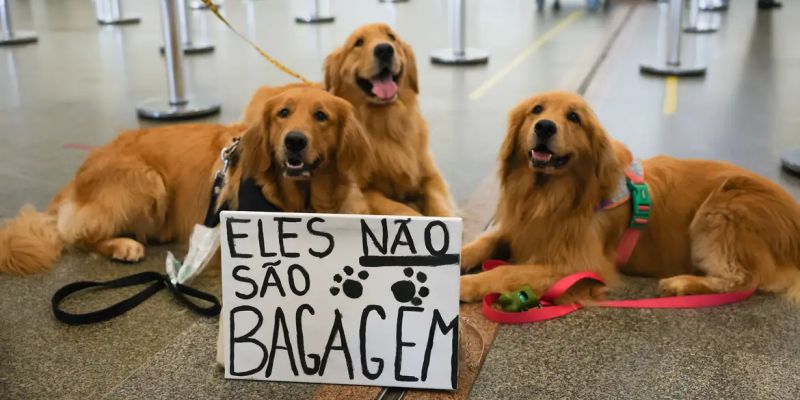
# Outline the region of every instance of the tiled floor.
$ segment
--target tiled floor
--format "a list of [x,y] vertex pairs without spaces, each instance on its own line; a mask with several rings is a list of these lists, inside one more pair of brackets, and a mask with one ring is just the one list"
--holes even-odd
[[[709,65],[707,78],[678,80],[676,112],[664,114],[665,80],[639,75],[638,63],[661,58],[666,7],[651,1],[614,1],[608,12],[586,13],[581,0],[562,0],[562,11],[536,13],[533,0],[468,0],[468,42],[491,51],[489,65],[464,68],[433,66],[427,59],[433,49],[448,45],[446,1],[418,0],[393,5],[371,0],[332,0],[333,24],[316,26],[296,25],[292,17],[304,9],[307,2],[283,0],[226,0],[223,12],[244,32],[285,63],[314,80],[321,79],[321,61],[355,26],[372,21],[390,22],[415,49],[420,70],[422,110],[430,125],[433,153],[460,204],[481,195],[478,184],[493,174],[497,149],[505,129],[506,112],[519,100],[538,91],[557,89],[577,90],[585,80],[587,97],[610,132],[643,158],[656,154],[729,160],[775,179],[798,197],[800,182],[779,169],[779,152],[800,143],[800,55],[799,36],[800,4],[785,0],[782,11],[756,12],[755,0],[735,0],[728,12],[714,15],[723,23],[720,33],[684,36],[684,55]],[[501,328],[472,394],[476,398],[797,398],[800,391],[798,309],[774,297],[761,296],[742,305],[703,311],[589,311],[549,324]],[[12,216],[26,202],[42,207],[73,174],[86,152],[63,148],[67,144],[99,145],[111,139],[118,130],[153,124],[135,119],[135,105],[144,98],[165,95],[165,71],[158,49],[161,39],[157,1],[124,1],[125,11],[142,16],[142,24],[119,27],[96,26],[90,1],[11,0],[16,27],[37,29],[41,40],[36,45],[0,49],[0,217]],[[0,398],[114,398],[219,397],[304,398],[314,389],[306,385],[229,383],[212,366],[214,325],[187,312],[163,292],[121,319],[95,326],[64,327],[53,320],[48,301],[55,289],[77,279],[101,280],[135,271],[163,268],[164,247],[156,247],[140,265],[120,265],[78,252],[69,253],[51,274],[32,278],[0,278]],[[224,112],[206,121],[236,121],[251,92],[260,85],[290,82],[204,11],[192,13],[197,35],[209,38],[216,46],[215,53],[186,57],[189,86],[196,95],[221,99]],[[635,279],[623,296],[652,293],[653,281]],[[218,291],[218,277],[206,276],[199,285]],[[495,83],[484,91],[477,91],[487,80]]]

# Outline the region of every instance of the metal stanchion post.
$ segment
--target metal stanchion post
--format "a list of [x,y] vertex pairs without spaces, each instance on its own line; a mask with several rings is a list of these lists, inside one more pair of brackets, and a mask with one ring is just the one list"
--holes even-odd
[[120,2],[122,0],[95,0],[96,6],[97,22],[101,25],[110,25],[133,24],[141,22],[139,16],[132,16],[122,17],[122,10]]
[[681,25],[683,4],[683,0],[670,0],[668,7],[669,7],[667,34],[667,57],[666,62],[653,65],[649,64],[642,64],[639,70],[643,73],[658,75],[687,76],[701,76],[705,74],[706,70],[705,66],[693,65],[686,65],[681,63]]
[[294,19],[298,23],[325,23],[332,22],[336,19],[332,15],[323,13],[320,6],[321,0],[311,0],[311,4],[312,8],[310,13],[306,16],[299,16]]
[[[180,38],[181,47],[184,53],[189,54],[195,54],[206,53],[214,51],[214,45],[205,40],[192,40],[192,17],[190,8],[187,0],[178,0],[178,14]],[[161,47],[160,51],[164,54],[164,47]]]
[[15,32],[12,27],[10,12],[10,8],[8,0],[0,0],[0,45],[11,45],[32,43],[37,41],[38,39],[34,32],[26,31],[19,31]]
[[452,48],[439,49],[432,52],[431,61],[437,64],[460,65],[483,64],[488,62],[489,56],[487,50],[465,47],[466,25],[466,16],[464,0],[451,0],[449,4],[451,24]]
[[719,25],[706,20],[701,21],[699,5],[699,0],[689,0],[689,18],[688,25],[684,28],[684,32],[691,33],[711,33],[715,32],[719,29]]
[[795,174],[796,176],[800,176],[800,148],[795,148],[782,154],[781,159],[782,165],[786,170],[791,172]]
[[702,11],[724,11],[728,9],[728,0],[701,0],[699,3],[699,9]]
[[218,102],[191,99],[185,94],[183,55],[179,45],[177,16],[178,0],[161,0],[163,32],[164,36],[168,86],[168,99],[159,98],[149,99],[137,106],[137,113],[140,117],[149,119],[164,120],[186,119],[206,116],[219,112],[221,107]]

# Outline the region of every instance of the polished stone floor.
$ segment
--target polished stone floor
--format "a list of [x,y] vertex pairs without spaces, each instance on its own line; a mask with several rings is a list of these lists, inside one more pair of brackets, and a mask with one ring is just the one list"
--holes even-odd
[[[432,150],[460,205],[486,194],[482,183],[494,174],[496,152],[505,130],[506,113],[518,100],[542,90],[582,90],[608,130],[641,157],[664,154],[732,161],[774,179],[796,196],[800,196],[800,180],[779,170],[779,153],[800,144],[800,3],[786,0],[781,11],[758,12],[754,0],[733,0],[728,12],[702,15],[722,24],[717,34],[683,35],[684,61],[703,63],[709,68],[706,78],[683,78],[673,81],[639,75],[639,63],[663,60],[666,7],[662,2],[613,0],[607,11],[585,12],[582,0],[562,0],[562,10],[536,12],[533,0],[468,0],[468,44],[491,51],[489,65],[460,68],[433,65],[427,60],[431,50],[448,45],[447,1],[417,0],[392,5],[373,0],[331,0],[335,23],[315,26],[295,24],[293,16],[304,11],[308,2],[283,0],[226,0],[223,9],[230,20],[277,58],[312,79],[320,80],[323,57],[361,23],[388,21],[415,49],[420,70],[421,108],[430,125]],[[545,324],[501,328],[471,395],[480,398],[800,398],[800,310],[775,297],[758,296],[745,304],[710,310],[688,311],[593,310]],[[101,145],[121,130],[155,124],[136,119],[135,105],[143,99],[166,94],[164,65],[158,49],[162,39],[157,1],[123,1],[124,11],[142,16],[140,25],[98,27],[89,0],[10,0],[16,28],[37,30],[39,43],[15,48],[0,47],[0,217],[11,217],[26,202],[42,208],[75,171],[87,153],[71,145]],[[229,382],[211,367],[216,325],[188,312],[163,292],[122,318],[95,326],[65,327],[52,319],[48,299],[57,288],[78,279],[103,280],[142,270],[162,270],[165,247],[155,247],[139,265],[122,265],[76,251],[68,253],[51,274],[29,278],[0,277],[0,398],[306,398],[315,390],[312,385]],[[186,57],[188,84],[195,97],[220,99],[223,113],[203,121],[234,122],[256,86],[291,82],[204,11],[192,11],[196,38],[206,38],[217,46],[213,53]],[[654,281],[633,278],[620,296],[646,295],[654,291]],[[197,285],[218,291],[218,277],[206,276]],[[111,300],[98,294],[87,307]]]

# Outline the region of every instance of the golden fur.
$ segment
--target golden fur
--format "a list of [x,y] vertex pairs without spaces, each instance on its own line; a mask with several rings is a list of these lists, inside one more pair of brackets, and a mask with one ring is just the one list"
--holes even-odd
[[[387,24],[369,24],[360,27],[353,32],[342,46],[334,50],[325,60],[325,86],[327,90],[353,104],[357,116],[369,138],[374,156],[373,163],[364,163],[358,171],[358,179],[372,214],[447,216],[454,215],[454,209],[447,185],[441,176],[428,148],[428,130],[417,103],[417,96],[419,92],[416,62],[412,49]],[[379,63],[374,55],[374,47],[382,44],[392,46],[394,55],[389,66],[398,86],[396,99],[389,101],[380,101],[366,93],[356,82],[357,77],[367,79],[379,73]],[[264,94],[259,91],[255,94],[243,116],[244,121],[249,121],[253,110],[263,102]]]
[[[499,155],[501,191],[494,228],[463,248],[462,265],[470,268],[495,255],[509,255],[512,264],[461,278],[461,300],[476,301],[489,292],[505,292],[529,284],[540,294],[560,278],[579,271],[593,270],[610,283],[617,281],[616,250],[631,213],[629,204],[609,210],[595,211],[601,200],[611,195],[632,156],[625,147],[608,136],[587,104],[578,95],[556,92],[536,96],[524,101],[511,111],[508,131]],[[777,185],[762,177],[728,163],[699,160],[682,160],[661,156],[643,161],[653,202],[651,218],[641,237],[629,262],[621,271],[630,274],[661,278],[660,289],[664,294],[675,295],[726,292],[755,287],[765,291],[781,293],[800,302],[800,208],[795,200]],[[545,119],[553,121],[558,129],[549,146],[555,156],[570,155],[568,163],[560,168],[535,166],[529,157],[535,145],[534,124]],[[565,301],[595,299],[603,296],[598,287],[586,286],[574,290]],[[566,117],[574,111],[581,120],[575,123]],[[531,112],[537,105],[543,107],[539,115]]]
[[[213,174],[220,167],[219,152],[236,137],[242,136],[238,163],[230,172],[230,182],[221,198],[236,208],[239,178],[253,178],[261,187],[265,197],[282,210],[293,212],[362,213],[367,211],[366,204],[350,173],[365,153],[369,153],[367,141],[350,104],[318,88],[294,85],[290,87],[265,89],[268,95],[252,125],[178,125],[124,132],[112,142],[92,152],[77,172],[75,177],[54,199],[46,211],[40,214],[28,206],[0,232],[0,272],[31,273],[47,269],[55,262],[64,245],[83,247],[121,261],[139,261],[144,255],[144,243],[148,240],[186,242],[194,225],[202,222],[207,209]],[[301,131],[309,138],[304,158],[309,165],[318,157],[321,161],[308,180],[294,180],[283,176],[284,154],[283,138],[289,131]],[[321,122],[314,116],[321,111],[329,118]],[[286,116],[277,115],[283,107],[292,111]]]

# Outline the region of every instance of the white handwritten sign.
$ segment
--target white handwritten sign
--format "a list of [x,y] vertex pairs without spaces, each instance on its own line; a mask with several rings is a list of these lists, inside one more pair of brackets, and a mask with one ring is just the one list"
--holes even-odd
[[462,229],[461,220],[456,218],[392,217],[348,215],[283,213],[223,212],[221,218],[224,359],[226,378],[446,389],[455,389],[457,381],[458,340],[459,268]]

